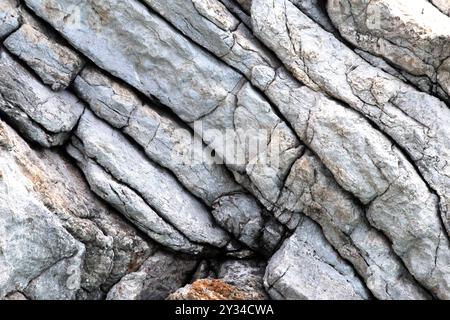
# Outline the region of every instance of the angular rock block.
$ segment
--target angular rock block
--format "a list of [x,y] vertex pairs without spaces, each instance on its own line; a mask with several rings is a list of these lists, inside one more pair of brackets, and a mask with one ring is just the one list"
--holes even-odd
[[14,126],[19,131],[28,139],[37,143],[45,147],[50,147],[63,144],[68,138],[72,129],[75,127],[84,109],[84,105],[73,95],[66,91],[54,92],[44,85],[22,66],[8,53],[4,49],[0,48],[0,67],[2,71],[0,74],[0,113],[6,117]]
[[39,30],[34,26],[24,24],[16,31],[5,40],[4,45],[10,52],[17,56],[27,64],[30,68],[34,70],[44,83],[48,85],[54,90],[66,89],[84,65],[84,59],[70,48],[66,46],[62,45],[51,39],[42,28]]

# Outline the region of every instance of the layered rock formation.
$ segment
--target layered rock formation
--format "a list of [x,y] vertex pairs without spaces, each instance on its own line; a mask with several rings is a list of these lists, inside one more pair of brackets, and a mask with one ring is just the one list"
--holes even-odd
[[450,19],[447,1],[365,0],[1,0],[0,15],[0,299],[450,299]]

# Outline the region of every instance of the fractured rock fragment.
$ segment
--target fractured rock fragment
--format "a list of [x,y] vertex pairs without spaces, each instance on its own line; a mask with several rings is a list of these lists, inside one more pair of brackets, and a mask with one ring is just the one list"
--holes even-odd
[[[298,141],[293,133],[288,127],[275,113],[270,105],[261,98],[252,86],[245,82],[242,76],[191,42],[158,16],[149,12],[143,5],[137,2],[108,1],[107,17],[99,18],[98,7],[107,6],[104,0],[95,0],[94,4],[83,1],[67,0],[60,2],[37,0],[26,0],[27,5],[64,35],[67,40],[99,66],[120,78],[151,98],[156,97],[183,120],[191,124],[197,134],[201,135],[202,131],[210,131],[209,135],[202,136],[203,140],[210,145],[232,170],[237,180],[253,192],[262,203],[268,206],[276,200],[289,167],[301,152]],[[262,150],[249,154],[247,139],[248,129],[260,131],[261,136],[250,134],[263,142]],[[72,14],[69,8],[76,4],[80,9],[80,14],[85,17],[76,26],[64,23],[64,18]],[[225,147],[231,144],[237,145],[240,150],[234,151]],[[196,128],[194,122],[201,119],[201,129]],[[123,21],[123,16],[132,17],[131,21]],[[93,21],[101,24],[101,28],[95,28]],[[138,28],[143,32],[135,33],[129,31]],[[258,117],[247,117],[251,112]],[[160,38],[168,39],[162,45]],[[135,54],[128,54],[132,47]],[[231,133],[227,137],[227,130]]]
[[172,292],[186,284],[190,275],[196,267],[197,263],[195,259],[187,257],[182,257],[166,252],[158,251],[145,261],[138,271],[129,274],[124,277],[116,284],[112,288],[109,292],[107,298],[109,300],[163,300]]
[[150,105],[145,105],[132,90],[108,77],[104,74],[92,68],[86,68],[76,79],[74,86],[78,95],[88,103],[94,113],[131,137],[141,146],[149,157],[160,165],[172,171],[187,189],[210,205],[218,198],[224,195],[238,192],[242,192],[242,188],[234,181],[223,165],[215,163],[216,159],[211,158],[211,153],[200,140],[196,141],[189,128],[170,118],[163,115]]
[[[53,278],[52,286],[57,290],[54,294],[60,299],[74,299],[78,288],[76,284],[80,282],[81,272],[81,260],[85,251],[84,245],[75,239],[63,226],[56,216],[46,207],[33,190],[33,182],[22,171],[20,165],[9,151],[7,145],[3,143],[7,133],[4,123],[0,123],[2,144],[0,151],[0,284],[0,298],[16,291],[26,292],[30,283],[38,281],[48,282],[42,279],[48,270],[60,263],[66,263],[72,266],[72,275],[65,272],[56,274]],[[28,296],[38,299],[44,299],[53,293],[50,292],[36,292],[31,291]],[[69,280],[70,275],[75,283],[73,287],[67,286],[65,282]]]
[[20,16],[18,8],[19,6],[17,0],[3,0],[0,4],[0,40],[7,36],[15,30],[20,27]]
[[426,181],[440,197],[440,205],[445,227],[450,230],[448,188],[450,184],[448,160],[450,153],[448,146],[450,111],[445,103],[434,97],[419,91],[390,75],[370,65],[332,35],[322,29],[288,1],[280,0],[269,1],[255,0],[252,17],[255,32],[259,38],[269,46],[286,65],[296,78],[315,90],[319,89],[344,102],[371,120],[405,150],[415,163]]
[[267,299],[268,297],[264,288],[263,279],[267,263],[256,260],[227,260],[218,266],[217,278],[227,283],[235,286],[246,292],[251,299]]
[[[277,72],[281,75],[283,67],[279,67],[276,61],[258,42],[250,33],[241,27],[238,31],[217,29],[210,23],[220,18],[230,21],[234,21],[229,12],[219,6],[205,14],[201,15],[191,8],[196,5],[191,1],[174,1],[160,2],[147,0],[148,4],[179,28],[183,33],[215,54],[225,62],[235,67],[239,70],[260,89],[265,91],[275,79],[279,82],[284,81],[286,86],[296,87],[296,81],[288,77],[281,79],[276,76]],[[335,247],[354,264],[359,273],[370,283],[370,287],[374,294],[379,297],[397,299],[407,299],[422,298],[427,296],[414,282],[398,261],[394,253],[389,249],[389,245],[383,237],[379,235],[365,222],[361,221],[361,229],[369,228],[377,246],[366,248],[372,257],[378,257],[378,245],[385,251],[384,263],[388,263],[395,267],[389,269],[385,268],[380,269],[377,265],[380,261],[368,259],[364,262],[365,256],[357,251],[368,241],[362,237],[354,237],[355,244],[347,243],[344,250],[342,240],[338,235],[334,238],[329,235],[336,233],[341,234],[342,230],[353,230],[355,220],[343,218],[344,219],[334,218],[327,222],[318,215],[311,215],[326,231],[328,238]],[[267,96],[283,112],[290,103],[296,104],[295,100],[290,100],[289,95],[278,94],[271,94],[271,90]],[[301,215],[294,215],[282,210],[278,212],[278,219],[294,230],[297,225]],[[288,196],[294,200],[302,197],[302,184],[299,189],[290,190],[285,188],[284,194],[279,199],[280,207],[286,208],[290,205],[285,203]],[[232,50],[232,54],[222,55],[218,44],[231,37],[232,35],[237,41]],[[192,29],[180,21],[189,21],[189,25],[199,29],[206,29],[210,35],[216,35],[213,41],[202,41]],[[336,193],[347,199],[348,208],[340,208],[341,212],[360,210],[354,200],[350,199],[336,185]],[[292,1],[300,7],[307,7],[319,13],[321,8],[315,3]],[[308,202],[298,211],[315,212],[317,203]],[[329,179],[329,184],[333,184],[333,177],[325,178],[318,172],[319,178]],[[311,155],[311,162],[320,163],[317,158]],[[327,209],[331,203],[331,209],[334,204],[332,200],[324,205]],[[391,289],[397,289],[387,292],[385,283]],[[396,281],[400,274],[405,280]],[[174,19],[181,15],[183,19]],[[292,121],[298,121],[291,117]],[[241,43],[240,47],[236,43]]]
[[329,169],[340,186],[358,198],[366,208],[366,213],[369,223],[381,231],[392,241],[394,252],[401,257],[407,268],[417,280],[438,296],[445,298],[449,292],[449,268],[450,250],[446,233],[439,218],[438,199],[428,188],[414,168],[395,146],[361,116],[352,110],[304,86],[288,86],[287,83],[295,83],[287,73],[280,73],[265,93],[280,102],[281,111],[294,126],[297,133],[317,155],[324,165]]
[[173,293],[168,296],[168,300],[255,300],[260,299],[257,293],[250,292],[237,286],[231,285],[219,279],[200,279],[191,284],[189,284]]
[[[50,150],[43,150],[39,151],[31,149],[21,137],[5,124],[1,122],[0,129],[0,137],[2,149],[2,158],[18,166],[17,179],[23,176],[30,182],[32,189],[25,195],[43,204],[49,213],[57,217],[62,225],[75,239],[84,245],[83,254],[57,263],[28,284],[27,288],[23,290],[29,297],[51,299],[71,299],[75,296],[79,299],[98,299],[103,297],[110,286],[127,273],[135,270],[150,253],[152,246],[139,236],[133,227],[123,222],[115,211],[105,206],[89,189],[81,174],[74,165],[69,162],[67,157]],[[15,241],[5,242],[5,246],[14,246]],[[66,290],[66,280],[70,282],[70,291]],[[74,268],[80,264],[80,268]],[[76,263],[71,261],[75,259]]]
[[84,65],[84,60],[73,50],[54,41],[47,35],[45,30],[39,30],[35,27],[28,24],[23,24],[20,28],[12,34],[5,40],[4,45],[10,52],[17,56],[36,72],[43,82],[48,85],[54,90],[66,89],[74,78]]
[[381,1],[371,2],[366,0],[350,1],[340,1],[334,0],[327,3],[328,12],[333,22],[343,36],[354,45],[366,51],[382,57],[413,75],[427,77],[434,86],[439,86],[433,90],[448,99],[450,92],[450,18],[444,15],[426,0],[417,0],[413,2],[405,0],[393,1]]
[[14,126],[19,131],[28,139],[38,143],[46,148],[63,144],[76,124],[83,111],[84,106],[77,98],[67,91],[55,92],[52,91],[38,80],[7,53],[4,49],[0,48],[0,67],[2,71],[0,74],[0,113],[6,117]]
[[343,259],[339,257],[318,230],[319,226],[305,216],[293,235],[285,241],[279,250],[273,255],[268,264],[264,280],[265,289],[273,299],[289,299],[314,300],[318,299],[337,300],[355,300],[368,299],[369,295],[364,286],[352,269]]
[[306,152],[293,166],[287,180],[275,214],[282,221],[289,225],[291,221],[298,221],[303,213],[319,223],[328,241],[334,246],[341,256],[351,263],[362,277],[375,297],[379,299],[415,299],[413,300],[430,298],[413,278],[405,268],[390,246],[389,241],[366,221],[364,208],[358,205],[350,195],[341,189],[334,180],[331,174],[311,152]]
[[[84,99],[95,113],[131,137],[141,146],[148,157],[162,166],[172,171],[184,186],[195,195],[203,200],[209,206],[214,205],[213,215],[221,226],[232,233],[235,237],[253,249],[259,250],[259,239],[264,225],[263,210],[253,197],[244,193],[243,188],[236,183],[222,164],[215,163],[218,159],[211,158],[211,150],[205,146],[199,138],[194,136],[189,129],[170,117],[166,116],[150,105],[145,105],[133,91],[102,73],[92,68],[86,68],[76,79],[74,85],[77,94]],[[264,244],[263,240],[262,246],[265,251],[274,245]],[[244,226],[245,232],[232,226]]]
[[202,244],[206,244],[220,248],[225,246],[229,240],[228,235],[215,225],[206,207],[182,187],[178,181],[166,170],[160,167],[149,160],[118,131],[93,115],[91,111],[86,110],[81,119],[68,150],[70,154],[76,158],[85,174],[93,190],[101,197],[109,202],[157,242],[164,244],[175,250],[193,253],[197,253],[203,250]]

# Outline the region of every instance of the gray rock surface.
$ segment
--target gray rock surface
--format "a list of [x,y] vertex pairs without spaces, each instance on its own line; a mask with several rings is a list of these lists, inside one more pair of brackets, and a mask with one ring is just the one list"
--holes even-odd
[[148,233],[156,241],[167,245],[175,250],[181,250],[194,253],[202,250],[202,244],[206,244],[221,248],[225,246],[229,240],[228,235],[215,225],[211,215],[205,206],[183,188],[181,184],[166,170],[147,159],[143,153],[126,139],[124,135],[93,115],[92,111],[86,110],[80,121],[68,152],[77,158],[90,183],[94,190],[100,197],[105,198],[130,219],[137,220],[138,226]]
[[240,288],[242,290],[253,296],[254,299],[269,299],[264,287],[263,279],[267,263],[256,260],[227,260],[218,266],[217,278],[227,283]]
[[[205,18],[206,15],[200,15],[193,10],[186,10],[194,5],[188,1],[182,2],[185,10],[180,9],[180,5],[174,6],[171,5],[172,1],[163,4],[152,1],[148,1],[152,7],[177,26],[183,32],[195,41],[222,58],[222,60],[233,66],[233,61],[244,62],[242,64],[234,66],[237,68],[263,90],[267,89],[267,83],[271,82],[275,76],[277,66],[276,62],[269,63],[257,58],[261,56],[269,56],[253,37],[249,36],[245,38],[248,44],[252,46],[252,55],[245,55],[239,52],[236,56],[240,54],[239,59],[231,59],[225,55],[221,57],[221,52],[216,46],[220,39],[225,37],[217,35],[214,41],[206,41],[199,39],[189,26],[176,22],[187,21],[197,29],[208,29],[210,34],[214,34],[214,28],[210,26],[213,14],[217,17],[227,16],[227,11],[222,9],[221,11],[215,10],[210,13],[209,19]],[[375,294],[385,298],[390,294],[386,292],[384,285],[379,285],[385,281],[395,281],[390,284],[391,288],[398,287],[396,284],[397,272],[404,273],[405,271],[398,271],[402,269],[393,252],[387,253],[390,257],[387,260],[397,266],[397,270],[389,275],[375,275],[379,279],[386,278],[373,287]],[[406,278],[403,292],[399,292],[399,299],[403,294],[403,298],[425,297],[419,288]],[[295,229],[299,217],[296,215],[287,215],[284,211],[279,217],[285,223]],[[315,10],[315,12],[321,12],[317,3],[310,3],[293,1],[294,4],[308,12]],[[268,94],[271,101],[283,111],[283,104],[286,105],[286,101],[281,101],[281,95],[276,96]],[[363,267],[364,271],[357,267],[363,276],[368,276],[366,263],[360,260],[359,264],[355,261],[356,266]],[[302,194],[301,191],[297,190],[291,194],[293,199],[297,199]],[[343,223],[348,230],[352,229],[352,223],[348,220]],[[291,85],[295,86],[296,82],[289,79],[283,79],[287,85]],[[341,241],[333,242],[332,242],[338,250],[343,247]],[[322,226],[330,228],[330,223],[325,223],[316,218]],[[368,264],[377,269],[376,262],[370,260]],[[358,239],[359,245],[363,245],[366,239]],[[268,80],[259,83],[265,77],[262,75],[268,75]],[[348,200],[350,207],[358,207],[349,200]],[[382,244],[385,240],[374,235]],[[175,19],[176,15],[182,15],[183,19]],[[389,251],[388,245],[386,243],[383,247]],[[248,70],[252,70],[252,74],[248,76]],[[333,227],[338,229],[342,227],[338,225]],[[368,228],[368,223],[363,223],[366,228]],[[298,119],[292,120],[294,124]],[[280,67],[279,74],[283,70]],[[330,202],[325,208],[329,208]],[[337,223],[332,220],[331,224]],[[230,38],[232,33],[228,32]],[[276,39],[275,34],[272,39]],[[284,199],[280,199],[281,204]],[[347,253],[347,258],[351,255]],[[407,271],[405,274],[408,279]],[[390,292],[395,296],[396,293]],[[373,280],[374,283],[378,281]]]
[[[270,207],[270,203],[275,201],[280,191],[281,185],[289,167],[300,152],[297,140],[294,135],[275,113],[270,105],[236,72],[193,44],[156,15],[150,13],[138,2],[132,1],[126,5],[120,1],[109,2],[108,18],[102,20],[102,28],[93,32],[91,21],[98,19],[98,15],[87,2],[77,3],[80,7],[79,15],[87,17],[78,22],[76,26],[64,24],[63,17],[72,14],[69,9],[76,2],[69,0],[63,3],[30,0],[25,2],[39,15],[48,21],[82,52],[99,66],[125,81],[150,97],[156,97],[183,120],[189,123],[202,119],[202,124],[199,128],[192,124],[194,131],[202,137],[216,152],[234,172],[237,180],[251,190],[263,204]],[[246,141],[249,130],[266,130],[265,136],[258,136],[251,133],[265,147],[252,153]],[[125,55],[130,46],[142,53],[138,55]],[[134,19],[125,25],[122,20],[123,12]],[[225,144],[237,144],[238,150],[226,149]],[[161,36],[169,41],[163,49],[160,45]],[[137,33],[129,33],[133,28],[138,28],[143,32]],[[101,1],[97,1],[94,7],[105,4]],[[258,117],[248,117],[249,112]],[[202,135],[206,131],[210,131],[208,135]],[[118,44],[111,48],[110,43]],[[95,42],[96,46],[88,45]]]
[[[450,112],[445,103],[432,96],[418,91],[410,86],[372,66],[360,58],[351,50],[333,36],[322,29],[290,3],[282,0],[272,1],[259,1],[255,2],[253,17],[255,32],[279,57],[296,78],[314,90],[320,89],[347,104],[368,118],[393,139],[411,158],[428,184],[440,197],[440,205],[445,226],[448,231],[450,226],[449,213],[449,199],[446,191],[450,185],[447,162],[449,158],[447,124]],[[289,23],[289,34],[286,30],[286,23]],[[290,41],[300,44],[294,47]],[[275,34],[284,36],[275,39]],[[426,110],[422,109],[422,105],[427,105]],[[328,41],[315,41],[320,38]]]
[[108,300],[161,300],[166,299],[168,295],[177,289],[183,286],[189,281],[189,277],[195,269],[197,264],[196,260],[191,258],[179,257],[174,254],[158,251],[144,262],[138,271],[129,274],[124,277],[116,284],[110,290],[107,297]]
[[55,42],[47,35],[45,30],[41,29],[39,30],[35,27],[24,23],[20,28],[12,34],[5,40],[4,45],[10,52],[17,56],[27,64],[30,68],[34,70],[44,83],[50,86],[54,90],[66,89],[84,65],[84,60],[75,52],[70,48]]
[[[291,87],[285,86],[290,74],[279,74],[280,81],[275,80],[267,90],[268,94],[286,103],[282,111],[290,122],[294,124],[297,133],[319,157],[324,164],[332,173],[338,184],[355,196],[365,205],[367,218],[374,227],[383,231],[392,242],[394,251],[401,257],[408,269],[419,281],[439,295],[445,297],[448,293],[448,264],[449,252],[448,238],[439,218],[438,199],[428,188],[414,168],[393,144],[367,122],[364,118],[353,111],[303,86]],[[428,252],[428,257],[424,257],[424,252]],[[419,265],[414,263],[423,259]],[[434,263],[441,260],[442,264]]]
[[17,0],[3,0],[0,4],[0,39],[4,38],[15,30],[20,27],[20,16],[18,8],[19,4],[18,4]]
[[431,3],[441,10],[444,13],[449,16],[450,16],[450,4],[448,1],[444,0],[431,0]]
[[[70,258],[60,259],[31,281],[23,291],[29,297],[51,299],[83,298],[101,298],[110,286],[127,273],[135,270],[150,253],[152,246],[136,233],[135,229],[122,221],[117,213],[107,207],[93,195],[77,168],[71,164],[65,156],[46,150],[40,151],[31,149],[12,129],[2,122],[0,128],[2,155],[6,167],[16,168],[17,184],[23,184],[30,189],[23,194],[23,198],[43,207],[71,236],[81,243],[82,251]],[[53,240],[51,235],[53,227],[43,224],[41,238],[51,244]],[[35,248],[40,242],[30,247],[29,253],[40,254]],[[9,202],[16,198],[10,195]],[[20,247],[13,247],[20,253]],[[5,180],[5,189],[9,182]],[[69,284],[72,290],[67,290]]]
[[[260,247],[259,239],[264,226],[263,210],[254,198],[244,192],[243,188],[236,183],[231,175],[224,166],[215,162],[210,149],[206,147],[200,139],[192,133],[190,129],[172,117],[162,112],[155,107],[144,103],[132,90],[125,85],[113,80],[98,70],[88,67],[75,80],[74,87],[77,93],[90,107],[96,115],[107,121],[114,127],[119,129],[139,144],[150,159],[174,173],[178,180],[193,194],[200,198],[210,207],[214,204],[213,216],[220,225],[245,244],[256,250],[261,249],[266,251],[275,245],[262,242]],[[245,232],[235,228],[244,224]]]
[[92,68],[86,68],[76,80],[74,86],[78,95],[84,99],[96,115],[110,123],[114,127],[120,129],[143,147],[146,155],[154,161],[173,172],[188,190],[201,199],[208,205],[224,195],[243,191],[223,166],[215,163],[211,155],[211,151],[207,149],[201,140],[196,139],[188,127],[169,117],[165,116],[154,107],[144,104],[135,93],[124,85],[114,81],[102,73]]
[[5,50],[0,47],[0,67],[2,71],[0,75],[0,113],[10,120],[9,121],[28,139],[38,143],[45,147],[49,147],[62,144],[67,140],[70,132],[76,124],[83,111],[84,107],[75,96],[66,91],[56,93],[52,91],[38,80],[9,54]]
[[288,0],[293,4],[299,9],[306,15],[320,25],[324,29],[332,33],[336,33],[336,30],[326,12],[326,7],[327,1],[321,0]]
[[74,299],[78,287],[65,285],[70,275],[66,272],[58,273],[52,280],[52,285],[56,290],[52,292],[35,292],[29,288],[36,282],[44,282],[48,284],[47,273],[60,263],[66,263],[72,266],[72,279],[75,283],[80,282],[81,274],[81,263],[80,258],[84,255],[85,249],[84,245],[78,241],[66,230],[58,219],[44,204],[33,190],[33,181],[26,176],[20,164],[9,149],[8,138],[10,128],[0,122],[2,143],[0,151],[1,155],[0,166],[0,235],[0,298],[16,291],[23,292],[36,299],[43,299],[50,296],[65,299]]
[[264,284],[267,291],[273,299],[304,300],[315,300],[319,299],[334,300],[355,300],[368,299],[369,295],[364,286],[349,265],[337,255],[333,249],[318,231],[319,226],[309,219],[305,217],[301,222],[292,236],[284,242],[280,249],[272,257],[269,261],[264,278]]
[[427,77],[433,86],[433,90],[448,99],[450,92],[450,19],[433,6],[430,2],[423,0],[414,1],[413,5],[408,0],[370,2],[365,0],[353,1],[338,1],[334,0],[327,3],[328,12],[333,22],[343,36],[354,45],[364,50],[383,57],[390,62],[415,76],[422,76]]
[[377,299],[425,299],[429,297],[424,291],[414,280],[390,247],[389,241],[366,220],[365,210],[353,200],[351,196],[340,188],[334,180],[332,175],[311,152],[308,152],[293,165],[278,204],[279,208],[274,212],[278,219],[295,228],[296,224],[302,218],[302,214],[306,214],[320,225],[328,241],[334,246],[341,256],[352,264],[365,281],[368,287]]
[[450,299],[450,138],[449,82],[449,9],[446,1],[434,0],[184,0],[0,0],[0,300],[53,299],[220,299]]

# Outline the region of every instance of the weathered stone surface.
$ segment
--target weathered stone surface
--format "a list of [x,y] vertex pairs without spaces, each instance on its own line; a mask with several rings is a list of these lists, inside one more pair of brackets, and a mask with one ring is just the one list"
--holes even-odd
[[258,260],[228,260],[219,265],[217,276],[220,280],[237,287],[241,290],[247,293],[250,299],[268,299],[267,293],[265,292],[263,280],[266,266],[266,263]]
[[450,3],[446,0],[431,0],[431,3],[441,10],[441,11],[449,16],[450,16]]
[[249,13],[250,13],[252,2],[252,0],[236,0],[236,2],[240,4],[244,10],[245,10]]
[[353,300],[368,299],[369,295],[363,285],[350,266],[338,256],[319,231],[319,226],[308,218],[304,217],[293,235],[285,241],[277,253],[273,255],[268,264],[264,280],[265,289],[273,299],[302,299],[314,300],[318,299],[339,300]]
[[68,92],[64,91],[56,93],[41,83],[30,73],[8,54],[4,49],[0,48],[0,67],[2,71],[0,75],[0,113],[6,117],[26,138],[47,147],[63,144],[67,139],[70,132],[76,124],[84,108],[77,98]]
[[18,292],[14,292],[6,296],[5,298],[1,299],[2,300],[28,300],[22,293]]
[[3,0],[0,4],[0,40],[2,39],[15,30],[20,27],[20,16],[18,8],[19,4],[18,4],[17,0]]
[[[9,151],[9,146],[6,141],[9,129],[4,123],[0,123],[2,144],[0,150],[0,249],[0,298],[16,291],[22,291],[35,299],[44,299],[50,297],[74,300],[78,286],[73,287],[66,285],[70,275],[75,283],[80,281],[81,273],[80,257],[84,256],[85,246],[70,235],[55,215],[49,211],[33,190],[33,182],[24,174],[20,165]],[[65,272],[59,273],[51,280],[56,292],[40,292],[28,291],[28,286],[33,282],[40,281],[48,283],[49,279],[45,279],[47,271],[60,263],[66,263],[72,266],[73,274]]]
[[[73,0],[56,1],[52,0],[26,0],[26,4],[36,13],[47,21],[60,32],[78,49],[99,66],[117,76],[149,96],[155,96],[164,104],[170,107],[185,121],[191,122],[212,111],[232,92],[241,79],[239,75],[196,47],[159,17],[150,13],[144,5],[135,0],[126,2],[115,0],[111,1],[97,0],[92,2]],[[68,25],[63,19],[79,20]],[[74,12],[70,10],[75,6],[79,9]],[[134,54],[128,54],[132,47]]]
[[306,15],[317,23],[323,28],[329,32],[336,33],[336,30],[327,14],[326,9],[326,1],[322,0],[288,0],[293,4],[299,9]]
[[[372,299],[450,299],[450,150],[448,73],[448,9],[445,1],[287,0],[107,0],[0,0],[0,198],[0,272],[0,299]],[[84,55],[90,65],[80,72]],[[29,146],[9,125],[31,142]]]
[[[404,270],[396,259],[395,254],[389,250],[388,244],[381,237],[373,236],[379,240],[388,257],[387,262],[397,266],[393,273],[382,274],[384,271],[375,275],[375,277],[370,279],[375,295],[386,298],[390,295],[381,284],[385,281],[389,282],[391,288],[402,287],[403,289],[396,292],[391,291],[392,298],[408,298],[425,297],[421,291],[408,277],[408,273]],[[221,56],[220,51],[216,46],[220,41],[218,36],[212,41],[207,43],[198,39],[191,31],[191,29],[182,24],[176,24],[177,19],[173,18],[177,15],[182,15],[184,19],[179,21],[188,21],[197,28],[208,28],[210,22],[212,18],[207,19],[192,10],[182,10],[176,6],[170,6],[170,1],[166,4],[153,4],[153,8],[159,12],[195,41],[202,45],[222,58],[227,63],[232,64],[233,59],[228,59],[227,56]],[[264,52],[261,46],[251,37],[245,38],[253,47],[251,58],[246,59],[241,55],[238,60],[247,66],[244,67],[240,66],[236,66],[244,75],[248,70],[252,70],[252,76],[249,77],[255,84],[263,90],[267,89],[267,85],[275,78],[276,64],[267,63],[257,59],[258,56],[264,56]],[[284,211],[279,217],[285,223],[294,229],[300,218],[296,215],[287,215]],[[365,277],[371,277],[367,272],[367,267],[366,262],[358,261],[353,260],[358,270]],[[307,11],[308,8],[317,12],[319,9],[317,4],[298,2],[293,1],[293,3]],[[282,95],[275,96],[268,94],[268,97],[277,105],[286,105],[286,97],[283,97],[285,101],[280,101]],[[351,220],[341,221],[342,225],[333,226],[334,232],[338,229],[344,226],[348,230],[353,228]],[[405,274],[404,286],[396,284],[396,278],[400,274]],[[217,10],[211,12],[210,16],[215,13],[217,17],[227,16],[227,12],[222,9],[219,14]],[[326,223],[316,216],[316,220],[324,227],[330,228],[330,222]],[[301,196],[300,190],[293,192],[289,195],[294,199]],[[373,268],[380,270],[376,265],[377,261],[369,261],[368,263]],[[358,207],[351,200],[347,200],[350,207]],[[331,242],[339,249],[341,246],[341,242]],[[185,7],[193,5],[188,1],[182,3]],[[357,245],[364,245],[365,239],[356,239],[361,242]],[[372,249],[371,255],[376,256],[375,248]],[[267,79],[259,83],[266,74],[268,75]],[[362,223],[366,228],[370,228],[367,223]],[[295,86],[295,80],[289,84]],[[338,186],[337,189],[338,194],[341,194]],[[272,39],[278,39],[274,34]],[[327,209],[332,201],[326,205]],[[309,210],[315,210],[308,206]],[[332,224],[336,223],[334,218]],[[147,1],[151,3],[157,2]],[[282,199],[279,203],[283,203]]]
[[[150,253],[151,249],[147,243],[136,232],[132,227],[124,223],[114,211],[109,209],[92,194],[80,173],[73,165],[68,162],[68,158],[48,150],[38,151],[32,149],[10,128],[2,123],[0,132],[2,149],[2,159],[12,159],[19,169],[19,173],[29,181],[33,192],[27,193],[42,203],[51,214],[59,218],[61,225],[76,239],[84,245],[83,255],[79,254],[72,259],[62,260],[47,270],[29,284],[26,289],[27,296],[34,297],[66,299],[77,297],[90,299],[102,297],[111,285],[127,273],[135,270]],[[60,289],[67,287],[66,280],[73,289],[66,291]],[[74,267],[81,265],[81,271]],[[55,281],[60,278],[61,284]],[[12,243],[5,243],[7,247]]]
[[107,298],[109,300],[162,300],[168,297],[170,293],[183,286],[189,281],[189,277],[197,265],[196,259],[179,257],[174,254],[158,251],[145,261],[139,270],[124,277],[116,284],[112,288],[109,292]]
[[[193,44],[181,35],[162,19],[146,10],[141,4],[134,1],[126,4],[120,1],[110,1],[105,19],[100,19],[96,9],[104,7],[105,3],[101,0],[97,0],[92,4],[70,0],[58,3],[51,0],[29,0],[25,2],[39,15],[45,19],[67,38],[70,42],[99,66],[122,79],[150,97],[157,97],[161,102],[169,107],[183,120],[190,123],[196,120],[203,120],[200,129],[193,124],[194,131],[204,139],[235,173],[235,178],[253,192],[263,204],[270,207],[270,203],[276,200],[289,167],[301,151],[294,135],[275,113],[267,102],[236,72]],[[246,141],[245,133],[248,129],[265,131],[264,136],[255,136],[259,139],[269,141],[262,152],[250,153]],[[72,14],[69,8],[76,3],[80,8],[79,15],[84,17],[75,25],[64,24],[64,18]],[[225,144],[237,144],[240,150],[226,150]],[[124,15],[132,17],[132,21],[122,21]],[[215,130],[207,136],[200,134],[208,130]],[[92,28],[95,23],[100,23],[102,27],[98,29]],[[127,55],[130,47],[135,51],[134,55]],[[275,159],[280,160],[274,163],[265,159]],[[138,28],[139,34],[129,31]],[[247,117],[250,112],[258,117]],[[161,38],[167,39],[162,47]],[[226,137],[226,130],[230,130],[230,136]]]
[[161,114],[156,108],[144,104],[135,93],[124,85],[113,80],[102,73],[92,68],[86,68],[76,80],[74,86],[78,96],[85,100],[96,115],[105,120],[131,137],[144,148],[145,154],[154,161],[173,172],[188,190],[210,205],[221,196],[242,191],[242,187],[238,185],[224,167],[214,162],[211,153],[201,141],[193,135],[189,128],[175,120]]
[[319,223],[328,241],[334,246],[341,256],[351,263],[362,277],[375,297],[379,299],[420,299],[429,298],[422,288],[417,284],[390,247],[389,241],[366,221],[364,209],[355,202],[350,195],[341,189],[334,180],[331,174],[311,152],[307,152],[294,164],[288,177],[275,215],[289,226],[301,219],[303,213]]
[[[232,178],[223,165],[215,163],[215,158],[211,156],[211,150],[184,125],[167,115],[162,114],[157,108],[144,104],[138,96],[125,85],[113,80],[97,70],[88,67],[76,78],[74,86],[77,94],[84,99],[96,114],[135,140],[139,145],[143,147],[146,155],[155,162],[173,172],[181,183],[192,193],[201,199],[209,206],[214,205],[213,216],[220,225],[248,246],[256,250],[260,249],[260,234],[264,226],[263,211],[253,197],[245,194],[243,189]],[[274,246],[263,243],[261,245],[263,250]],[[245,231],[237,230],[236,225],[244,225]],[[252,219],[246,219],[250,215]]]
[[146,158],[144,154],[127,140],[121,133],[93,115],[91,111],[86,110],[80,121],[68,152],[78,160],[93,190],[101,197],[109,202],[126,216],[133,221],[151,237],[158,242],[167,245],[175,250],[180,250],[194,253],[203,250],[202,244],[207,244],[218,247],[224,247],[229,240],[227,234],[215,225],[207,208],[183,188],[179,182],[166,170],[158,166]]
[[257,293],[250,292],[217,279],[201,279],[180,289],[168,296],[168,300],[255,300],[260,299]]
[[[249,30],[243,25],[217,0],[208,0],[209,8],[202,14],[197,8],[202,1],[194,0],[183,1],[181,0],[159,1],[155,0],[144,0],[148,5],[177,27],[182,32],[191,39],[200,45],[213,53],[229,65],[234,67],[249,79],[252,80],[252,68],[259,65],[268,65],[273,68],[277,68],[279,64],[273,56],[269,52],[265,51]],[[208,38],[205,38],[204,34],[208,34]],[[216,22],[220,20],[220,24]]]
[[334,0],[327,3],[328,12],[335,25],[343,36],[354,45],[384,58],[415,76],[427,76],[433,84],[437,84],[441,87],[435,90],[444,90],[447,98],[450,92],[450,20],[426,0],[416,0],[412,5],[410,1],[405,0],[393,1],[380,1],[372,2],[364,0],[352,1],[340,1]]
[[281,111],[294,126],[297,133],[318,156],[323,163],[332,173],[339,185],[357,197],[366,207],[366,214],[369,221],[376,228],[383,231],[393,243],[393,249],[402,259],[408,269],[417,280],[437,295],[445,298],[448,294],[448,261],[450,254],[448,238],[439,218],[438,199],[428,188],[414,168],[394,145],[357,113],[328,98],[300,84],[291,87],[287,84],[296,84],[289,74],[284,73],[278,75],[266,92],[270,96],[280,102]]
[[[256,33],[267,45],[273,49],[295,77],[314,90],[322,90],[347,104],[371,120],[405,150],[412,159],[429,185],[433,188],[440,197],[440,205],[445,226],[450,230],[448,185],[450,186],[448,160],[450,156],[449,145],[448,122],[450,118],[450,111],[443,102],[427,94],[419,92],[410,86],[370,65],[333,36],[322,29],[290,3],[283,0],[270,1],[256,0],[252,16]],[[289,34],[286,29],[286,22],[289,26]]]
[[244,1],[249,3],[244,5],[243,5],[233,0],[220,0],[221,3],[237,18],[249,28],[251,28],[251,19],[249,15],[251,6],[251,1],[249,0],[244,0]]
[[221,197],[213,204],[213,209],[212,213],[215,218],[225,229],[230,231],[235,237],[252,248],[259,248],[259,237],[261,232],[264,227],[263,213],[257,202],[250,196],[242,194],[232,194],[232,195]]
[[48,85],[54,90],[66,89],[74,78],[84,65],[84,60],[75,52],[70,48],[54,41],[48,36],[46,31],[42,29],[38,30],[37,28],[27,24],[24,24],[16,31],[5,40],[4,45],[10,52],[17,56],[27,64],[30,68],[34,70],[44,83]]

